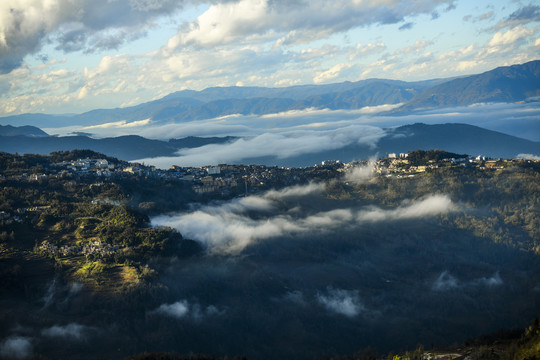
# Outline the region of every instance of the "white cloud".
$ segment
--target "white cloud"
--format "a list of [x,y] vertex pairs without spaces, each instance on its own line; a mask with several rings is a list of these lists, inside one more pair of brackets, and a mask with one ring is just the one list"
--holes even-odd
[[471,61],[461,61],[457,63],[456,70],[459,71],[465,71],[476,68],[479,64],[479,62],[474,60],[469,60]]
[[208,46],[222,45],[236,41],[242,42],[248,39],[253,40],[257,38],[266,39],[270,37],[277,38],[276,46],[299,43],[305,43],[327,37],[334,33],[341,32],[357,27],[378,23],[382,24],[397,23],[403,20],[407,16],[414,16],[420,14],[431,13],[439,6],[443,4],[451,5],[454,1],[404,1],[390,0],[385,2],[375,1],[359,1],[353,2],[342,0],[334,1],[331,5],[322,0],[315,0],[308,3],[261,0],[242,0],[234,3],[222,3],[213,5],[203,14],[194,21],[186,25],[173,37],[168,42],[165,52],[170,52],[185,45]]
[[211,46],[223,43],[227,43],[249,34],[258,33],[267,28],[268,24],[269,10],[269,6],[266,0],[242,0],[238,2],[228,3],[222,3],[213,5],[195,21],[190,24],[188,31],[181,30],[178,34],[170,39],[167,44],[167,48],[174,49],[180,46],[191,43],[196,43],[203,46]]
[[451,212],[457,211],[458,207],[451,200],[447,195],[431,195],[419,201],[407,201],[395,209],[387,210],[375,207],[360,211],[357,216],[358,221],[362,221],[377,222],[387,220],[406,219],[419,218],[444,214]]
[[491,39],[488,43],[488,46],[494,47],[498,47],[508,45],[510,45],[514,43],[518,40],[525,37],[532,35],[534,31],[523,26],[517,26],[505,32],[497,32]]
[[317,301],[329,311],[352,318],[357,316],[361,313],[366,310],[359,298],[358,291],[354,290],[333,289],[330,286],[325,294],[321,293],[317,294]]
[[525,154],[521,153],[516,156],[517,159],[525,160],[529,160],[540,161],[540,156],[532,154]]
[[365,183],[368,180],[373,177],[374,172],[373,171],[375,164],[375,159],[371,159],[365,166],[356,166],[349,169],[347,171],[345,174],[344,181],[355,184]]
[[189,306],[187,301],[183,300],[184,301],[179,301],[172,304],[163,304],[154,311],[156,313],[165,315],[170,316],[176,318],[181,318],[187,315],[189,311]]
[[181,300],[171,304],[162,304],[156,309],[151,312],[151,314],[157,314],[167,316],[178,319],[187,318],[196,320],[200,320],[205,317],[209,316],[219,315],[225,312],[220,310],[216,307],[212,305],[208,306],[204,308],[199,304],[195,303],[191,304],[186,300]]
[[[336,229],[353,228],[365,222],[377,222],[430,217],[458,210],[448,197],[440,195],[434,195],[418,201],[410,201],[394,209],[385,210],[374,206],[360,209],[340,208],[302,215],[306,212],[281,210],[284,202],[291,197],[311,196],[324,189],[325,184],[310,184],[305,186],[298,186],[277,191],[270,191],[260,196],[255,196],[199,207],[187,213],[157,216],[151,220],[154,226],[164,225],[178,229],[183,235],[205,244],[211,252],[234,254],[240,253],[247,247],[262,240],[294,234],[330,232]],[[252,217],[253,213],[258,213],[258,217]]]
[[278,158],[283,158],[341,148],[348,145],[357,144],[369,146],[374,146],[379,139],[385,135],[384,130],[376,127],[361,125],[351,125],[333,130],[288,130],[277,133],[265,133],[249,138],[242,138],[228,144],[213,144],[191,149],[180,150],[177,157],[161,157],[138,160],[161,167],[169,168],[174,164],[184,166],[198,166],[225,163],[237,163],[247,158],[274,156]]
[[286,199],[292,197],[298,197],[312,195],[317,193],[321,193],[326,189],[326,184],[313,182],[307,185],[299,185],[287,187],[283,189],[277,190],[270,190],[266,192],[263,196],[264,199],[278,199],[276,200]]
[[148,125],[152,123],[152,119],[146,119],[144,120],[134,121],[128,122],[125,120],[97,125],[82,127],[81,130],[91,130],[99,129],[122,128],[131,128],[144,126]]
[[20,66],[24,57],[39,50],[46,40],[56,45],[57,49],[68,52],[96,48],[110,49],[134,39],[133,33],[139,32],[150,24],[158,17],[169,15],[183,5],[185,1],[167,0],[158,2],[146,0],[119,1],[99,0],[85,0],[81,1],[63,0],[29,0],[25,1],[13,0],[5,0],[0,3],[0,73],[10,71]]
[[352,68],[352,64],[338,64],[327,70],[316,75],[313,80],[316,84],[325,82],[331,80],[335,79],[341,75],[342,71]]

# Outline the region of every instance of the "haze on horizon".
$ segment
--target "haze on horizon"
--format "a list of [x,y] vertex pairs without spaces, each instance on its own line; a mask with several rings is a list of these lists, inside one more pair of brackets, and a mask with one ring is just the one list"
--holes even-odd
[[152,0],[107,1],[32,0],[24,2],[7,0],[0,3],[0,117],[30,112],[59,113],[78,113],[97,108],[124,107],[155,99],[182,89],[201,89],[213,86],[268,86],[275,87],[306,84],[319,84],[375,78],[386,78],[410,81],[481,73],[496,67],[526,62],[538,58],[540,47],[540,7],[533,1],[404,0],[370,1],[280,1],[258,0],[222,1],[179,0],[156,1]]

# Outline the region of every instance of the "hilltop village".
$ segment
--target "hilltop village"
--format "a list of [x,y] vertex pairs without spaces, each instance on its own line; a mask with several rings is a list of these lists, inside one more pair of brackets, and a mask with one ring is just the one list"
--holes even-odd
[[[0,174],[0,181],[46,182],[51,179],[70,179],[73,186],[78,180],[91,178],[100,179],[118,179],[134,177],[152,178],[173,181],[180,181],[191,186],[194,192],[200,194],[214,194],[224,196],[255,192],[273,187],[280,187],[303,183],[316,179],[322,180],[336,176],[358,166],[370,166],[375,175],[400,178],[413,176],[441,168],[464,167],[481,169],[503,169],[525,161],[530,163],[539,162],[534,160],[502,159],[491,159],[481,155],[472,156],[449,153],[442,151],[434,150],[430,151],[415,151],[407,153],[390,153],[385,157],[375,161],[355,161],[344,164],[338,160],[328,160],[312,166],[299,168],[258,165],[234,165],[222,164],[215,166],[192,167],[172,166],[168,171],[137,163],[130,163],[114,159],[88,158],[52,163],[48,166],[35,166],[28,172],[16,172],[4,169]],[[91,186],[100,186],[104,183],[98,181]]]
[[[539,166],[540,160],[491,159],[481,155],[475,156],[462,155],[436,150],[424,151],[418,150],[406,153],[391,153],[381,159],[370,161],[366,160],[343,163],[338,160],[327,160],[315,165],[302,168],[255,165],[234,165],[222,164],[215,166],[191,167],[172,166],[170,169],[164,170],[138,163],[131,163],[113,158],[100,158],[98,153],[90,152],[91,157],[43,163],[34,166],[0,167],[0,184],[7,186],[14,183],[42,186],[46,186],[56,182],[64,187],[93,189],[101,195],[92,198],[91,204],[116,205],[128,204],[131,200],[104,196],[99,189],[110,182],[129,180],[154,180],[160,183],[175,183],[189,190],[201,199],[223,199],[255,193],[269,189],[307,183],[311,181],[323,181],[342,176],[356,167],[368,167],[374,176],[381,176],[398,179],[411,178],[445,168],[471,168],[495,171],[526,163],[531,166]],[[43,206],[17,206],[7,210],[0,210],[0,225],[22,223],[43,211]],[[80,252],[94,251],[90,248]],[[54,251],[67,251],[59,248]],[[108,252],[112,249],[99,249]]]

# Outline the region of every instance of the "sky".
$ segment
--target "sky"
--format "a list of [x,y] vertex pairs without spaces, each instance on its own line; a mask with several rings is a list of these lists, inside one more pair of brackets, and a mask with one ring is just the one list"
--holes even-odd
[[277,87],[306,84],[319,84],[375,78],[384,78],[411,81],[472,74],[540,58],[540,6],[533,0],[484,1],[444,0],[227,0],[223,1],[185,0],[2,0],[0,4],[0,116],[28,113],[79,113],[98,108],[125,107],[160,98],[172,92],[187,89],[199,90],[215,86],[264,86]]

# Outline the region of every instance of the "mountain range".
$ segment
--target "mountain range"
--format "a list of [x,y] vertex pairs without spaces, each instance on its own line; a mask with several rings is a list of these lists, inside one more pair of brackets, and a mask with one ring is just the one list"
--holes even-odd
[[[242,163],[288,166],[306,166],[330,159],[338,159],[342,161],[349,161],[369,158],[376,154],[382,156],[391,152],[405,152],[416,150],[442,149],[453,152],[474,155],[482,154],[486,156],[510,158],[520,154],[540,154],[540,143],[524,139],[466,124],[445,124],[429,125],[418,123],[394,128],[385,129],[386,135],[379,140],[375,147],[357,144],[346,146],[333,150],[326,150],[279,159],[274,156],[245,158]],[[149,139],[135,135],[96,139],[83,135],[62,137],[14,135],[16,136],[0,136],[0,151],[19,154],[29,153],[48,154],[53,151],[83,149],[88,149],[124,160],[132,160],[165,156],[174,156],[180,149],[197,148],[211,144],[224,144],[233,142],[239,139],[235,137],[189,137],[165,141]]]
[[105,109],[98,109],[79,114],[52,115],[48,114],[23,114],[0,118],[0,124],[21,125],[30,125],[49,128],[79,125],[95,125],[118,121],[134,121],[150,119],[155,123],[183,122],[213,118],[234,114],[251,115],[259,115],[311,108],[336,110],[341,109],[349,110],[388,104],[404,104],[391,111],[391,114],[406,114],[418,109],[460,106],[489,102],[514,102],[525,101],[540,96],[540,59],[523,64],[501,67],[480,74],[450,79],[436,79],[424,81],[410,82],[382,79],[373,79],[322,85],[307,85],[277,88],[259,87],[212,87],[201,91],[185,90],[172,93],[160,99],[125,108]]

